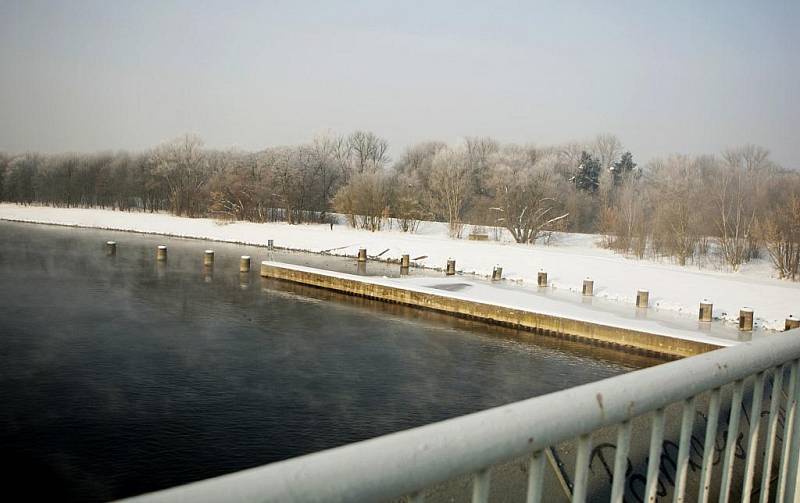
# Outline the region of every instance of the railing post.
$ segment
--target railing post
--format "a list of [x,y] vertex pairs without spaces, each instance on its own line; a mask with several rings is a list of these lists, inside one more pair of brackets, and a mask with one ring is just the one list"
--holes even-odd
[[788,486],[787,479],[788,469],[792,462],[791,458],[797,454],[791,452],[792,442],[794,436],[794,421],[796,410],[796,388],[798,388],[798,379],[800,379],[800,360],[796,360],[791,363],[790,377],[788,393],[786,402],[784,426],[782,434],[782,442],[781,457],[779,463],[779,473],[776,494],[776,501],[791,501],[784,498]]
[[[785,501],[797,501],[800,497],[800,411],[798,407],[800,403],[800,372],[796,372],[797,376],[794,388],[794,396],[788,398],[792,401],[793,416],[791,437],[788,463],[786,495]],[[800,366],[800,361],[795,364]]]

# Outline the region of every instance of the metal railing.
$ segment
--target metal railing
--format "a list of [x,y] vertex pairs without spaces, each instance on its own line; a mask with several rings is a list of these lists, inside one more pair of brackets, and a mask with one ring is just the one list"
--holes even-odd
[[[733,500],[790,502],[799,500],[800,415],[797,410],[800,393],[800,329],[499,407],[333,449],[137,497],[133,501],[229,501],[324,502],[385,501],[405,497],[414,502],[424,501],[426,489],[454,478],[472,476],[472,502],[488,501],[493,466],[527,457],[527,486],[525,502],[541,502],[546,459],[561,442],[575,442],[573,469],[567,497],[576,502],[595,499],[588,482],[593,436],[610,427],[616,434],[616,445],[610,489],[604,499],[622,503],[631,440],[645,442],[647,453],[643,501],[664,501],[664,494],[658,494],[664,440],[666,409],[680,407],[673,426],[680,424],[677,455],[670,476],[674,501],[709,501],[713,495],[722,503]],[[700,439],[692,439],[697,413],[708,419]],[[693,453],[692,473],[700,477],[695,491],[688,493],[686,481]],[[638,435],[632,434],[633,421],[645,421],[650,435]],[[740,428],[743,409],[750,426]],[[704,414],[697,410],[699,402],[707,404]],[[719,449],[719,437],[725,438],[724,449]],[[703,445],[701,462],[697,444]],[[768,412],[761,409],[769,401]]]

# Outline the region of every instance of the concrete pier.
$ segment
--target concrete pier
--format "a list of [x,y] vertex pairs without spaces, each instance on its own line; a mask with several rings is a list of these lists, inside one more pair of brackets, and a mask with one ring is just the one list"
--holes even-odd
[[214,259],[215,255],[213,250],[205,250],[204,255],[203,263],[205,267],[212,267],[214,264]]
[[167,246],[163,245],[159,245],[157,248],[157,256],[156,254],[157,261],[162,261],[162,262],[167,260]]
[[700,303],[699,312],[699,321],[706,322],[711,322],[712,320],[713,305],[710,300],[705,299]]
[[800,328],[800,319],[790,315],[785,321],[785,330],[790,330]]
[[360,248],[358,252],[358,262],[366,262],[367,260],[367,252],[366,248]]
[[116,255],[116,249],[117,243],[114,241],[107,241],[106,244],[106,253],[108,256],[112,256]]
[[752,308],[745,307],[745,308],[740,309],[739,324],[739,330],[744,331],[753,331],[753,322],[754,314]]
[[386,279],[359,276],[266,261],[261,263],[260,276],[268,277],[372,299],[427,309],[514,328],[533,331],[547,335],[591,341],[597,344],[630,348],[646,353],[675,358],[703,353],[721,347],[710,342],[672,337],[628,328],[611,326],[523,309],[455,298],[424,289],[391,284]]
[[240,273],[246,273],[250,271],[251,263],[251,257],[249,256],[243,255],[245,256],[241,256],[240,260],[239,269]]
[[637,290],[636,305],[639,308],[647,308],[649,305],[649,290]]
[[582,295],[587,296],[593,296],[593,280],[592,280],[588,278],[583,280],[582,293]]
[[456,263],[454,259],[448,259],[446,269],[446,275],[450,276],[455,275],[456,269],[455,270]]

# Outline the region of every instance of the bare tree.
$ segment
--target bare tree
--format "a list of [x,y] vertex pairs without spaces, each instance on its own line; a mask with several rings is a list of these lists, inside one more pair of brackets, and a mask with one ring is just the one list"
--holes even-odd
[[536,167],[537,153],[535,149],[526,149],[512,145],[503,148],[501,152],[493,155],[490,161],[493,173],[490,185],[494,194],[495,205],[494,209],[498,214],[498,220],[512,235],[518,243],[534,243],[541,233],[557,222],[568,217],[567,213],[556,213],[558,206],[555,196],[555,188],[551,182],[552,174]]
[[384,172],[365,172],[353,176],[346,185],[340,188],[334,199],[334,206],[336,210],[347,215],[352,226],[373,231],[380,230],[387,213],[392,197],[392,190],[391,181],[388,174]]
[[760,235],[764,242],[765,247],[779,277],[794,280],[800,279],[800,174],[793,172],[789,172],[775,178],[771,184],[768,202],[769,207],[760,220]]
[[466,152],[462,149],[454,149],[448,147],[437,152],[433,159],[429,188],[433,198],[432,203],[434,211],[445,216],[449,226],[451,236],[458,237],[463,227],[462,215],[473,193],[473,177],[467,161]]
[[734,270],[750,259],[756,246],[755,240],[755,226],[758,215],[756,202],[759,189],[759,180],[771,166],[766,149],[750,145],[741,148],[728,150],[723,153],[723,164],[718,168],[713,180],[711,195],[715,208],[714,221],[718,235],[720,253],[725,263]]
[[619,139],[613,134],[599,134],[591,145],[591,151],[594,157],[598,159],[601,169],[599,183],[599,195],[604,204],[609,204],[612,194],[614,186],[613,179],[613,165],[619,159],[623,152],[623,146]]
[[177,215],[197,216],[206,209],[201,203],[199,196],[211,174],[206,161],[206,154],[203,150],[203,142],[197,135],[187,134],[181,137],[161,145],[153,151],[153,160],[158,174],[163,177],[169,189],[169,196],[173,212]]
[[343,167],[345,180],[356,174],[367,172],[374,172],[383,169],[390,161],[388,154],[388,142],[371,132],[365,131],[355,131],[349,135],[346,142],[347,154]]
[[696,210],[700,199],[703,195],[696,182],[699,177],[697,166],[693,160],[687,156],[671,156],[665,161],[656,161],[652,164],[650,182],[654,211],[653,238],[655,251],[664,253],[675,258],[681,266],[693,259],[699,236],[699,225],[702,215]]

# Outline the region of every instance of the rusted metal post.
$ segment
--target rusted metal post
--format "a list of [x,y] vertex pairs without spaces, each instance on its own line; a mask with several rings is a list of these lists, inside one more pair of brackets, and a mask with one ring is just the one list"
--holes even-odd
[[455,275],[455,271],[456,273],[455,267],[456,263],[454,259],[448,259],[447,264],[446,271],[446,275],[449,276]]
[[163,245],[159,245],[157,248],[157,261],[166,261],[167,259],[167,246]]
[[537,283],[539,287],[546,287],[548,283],[547,272],[543,271],[539,271],[537,275]]
[[366,262],[367,260],[367,252],[366,248],[360,248],[358,252],[358,262]]
[[582,295],[587,296],[593,296],[593,280],[589,278],[587,278],[583,280],[582,293]]
[[274,240],[269,238],[267,246],[269,250],[273,250],[274,246]]

